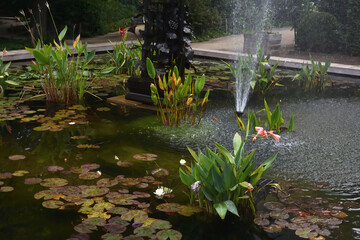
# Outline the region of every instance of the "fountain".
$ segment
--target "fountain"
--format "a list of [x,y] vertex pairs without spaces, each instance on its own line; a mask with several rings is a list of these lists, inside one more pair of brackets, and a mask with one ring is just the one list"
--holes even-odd
[[271,12],[269,6],[269,0],[264,0],[260,5],[259,1],[249,1],[246,3],[243,2],[235,4],[232,14],[233,22],[233,33],[239,32],[239,31],[244,33],[244,41],[243,52],[249,54],[248,57],[239,53],[238,58],[238,62],[232,72],[235,78],[235,99],[236,113],[239,117],[242,115],[248,102],[251,91],[254,87],[256,82],[254,79],[256,72],[256,61],[252,55],[257,53],[260,48],[264,49],[265,54],[270,54],[270,47],[269,42],[270,38],[268,34]]

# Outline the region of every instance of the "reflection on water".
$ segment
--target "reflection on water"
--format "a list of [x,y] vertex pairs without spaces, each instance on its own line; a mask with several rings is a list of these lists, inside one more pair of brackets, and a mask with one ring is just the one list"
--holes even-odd
[[[202,149],[207,145],[212,148],[215,141],[231,149],[233,134],[238,130],[234,115],[233,97],[226,93],[213,93],[204,121],[198,126],[182,126],[178,128],[170,128],[159,125],[153,113],[130,109],[126,111],[126,115],[119,115],[115,107],[109,112],[99,112],[94,109],[87,110],[88,125],[75,125],[58,132],[36,132],[31,129],[40,125],[35,122],[27,123],[7,122],[11,129],[1,126],[0,131],[1,135],[0,172],[13,172],[22,168],[31,172],[28,176],[45,178],[51,175],[46,168],[51,165],[59,165],[68,168],[86,163],[99,162],[104,177],[114,177],[120,174],[137,177],[143,176],[160,166],[170,171],[170,176],[164,181],[164,185],[173,188],[179,202],[186,203],[187,199],[181,192],[185,189],[179,184],[178,173],[179,159],[184,158],[189,162],[191,158],[185,146]],[[310,195],[321,195],[334,202],[359,201],[360,179],[358,172],[360,168],[360,136],[356,133],[360,127],[360,99],[356,97],[341,96],[334,98],[296,98],[279,95],[267,99],[270,108],[274,108],[277,101],[281,100],[280,107],[287,125],[291,114],[294,115],[294,133],[283,133],[281,142],[267,141],[259,141],[254,145],[248,144],[249,148],[259,148],[256,157],[261,161],[276,152],[280,153],[272,168],[267,173],[267,177],[280,181],[286,181],[304,187],[320,182],[330,183],[330,188],[308,193]],[[80,217],[75,211],[63,211],[44,209],[39,201],[33,198],[33,194],[43,189],[38,185],[23,185],[24,177],[2,180],[16,189],[11,193],[0,193],[0,239],[67,239],[74,231],[72,227],[82,221]],[[297,239],[292,231],[286,231],[277,235],[266,234],[253,225],[245,226],[238,221],[220,222],[202,214],[189,218],[153,213],[162,218],[169,218],[174,228],[182,232],[185,239]],[[328,239],[360,239],[359,227],[360,219],[359,209],[351,209],[348,213],[350,223],[341,225]],[[131,157],[135,154],[147,152],[158,154],[160,159],[154,163],[137,162]],[[115,154],[119,159],[134,161],[134,167],[127,169],[119,168],[114,159]],[[251,101],[248,107],[256,112],[263,108],[262,102]],[[9,161],[8,156],[14,154],[25,154],[27,159],[20,161]],[[99,145],[101,149],[81,149],[76,146],[87,143]],[[87,136],[89,139],[72,139],[73,136]],[[264,112],[256,114],[264,120]]]

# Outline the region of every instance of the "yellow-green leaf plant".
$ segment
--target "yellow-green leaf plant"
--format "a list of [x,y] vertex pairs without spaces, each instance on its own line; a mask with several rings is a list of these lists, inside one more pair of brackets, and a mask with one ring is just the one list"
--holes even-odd
[[210,91],[207,91],[201,100],[201,93],[205,85],[205,76],[198,77],[193,81],[190,74],[183,81],[179,75],[179,72],[176,66],[166,75],[161,76],[156,74],[156,71],[152,62],[148,57],[146,63],[147,71],[150,78],[154,80],[154,83],[151,83],[150,87],[151,93],[151,98],[157,108],[158,115],[164,125],[173,126],[179,126],[183,120],[191,120],[191,125],[199,124],[206,108]]

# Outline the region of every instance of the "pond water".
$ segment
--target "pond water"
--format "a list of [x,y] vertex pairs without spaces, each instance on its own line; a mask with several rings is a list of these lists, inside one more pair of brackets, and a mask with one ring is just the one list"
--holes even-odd
[[[29,171],[23,176],[14,176],[0,175],[3,186],[10,186],[15,189],[10,192],[0,192],[0,239],[70,239],[100,239],[105,232],[102,228],[89,235],[78,235],[74,228],[87,216],[78,212],[80,205],[67,206],[64,210],[46,208],[42,206],[44,199],[34,199],[34,194],[48,188],[38,184],[24,184],[25,179],[32,178],[65,178],[71,186],[95,185],[99,179],[108,178],[112,179],[133,178],[137,178],[151,175],[152,170],[163,168],[169,170],[169,175],[146,187],[121,184],[111,187],[111,191],[125,190],[147,192],[152,196],[143,201],[151,204],[147,211],[150,217],[170,221],[173,229],[182,233],[183,239],[301,239],[291,230],[285,230],[280,233],[266,233],[260,227],[233,219],[225,221],[200,213],[187,217],[176,214],[168,214],[156,210],[156,206],[165,202],[177,202],[186,205],[188,200],[183,191],[185,190],[178,177],[179,160],[183,158],[190,162],[191,158],[185,146],[202,149],[206,146],[213,148],[216,141],[231,149],[233,135],[239,131],[234,115],[234,100],[231,93],[224,91],[215,91],[211,95],[207,112],[200,126],[193,126],[184,125],[178,128],[163,127],[157,122],[155,114],[150,111],[112,106],[102,101],[92,102],[87,110],[76,108],[69,111],[77,112],[56,122],[60,125],[65,123],[66,127],[61,131],[34,131],[33,129],[44,124],[45,120],[20,123],[20,119],[3,121],[0,130],[1,136],[0,173],[13,173],[19,170]],[[356,130],[360,128],[360,91],[357,85],[341,85],[329,96],[305,96],[297,91],[284,91],[274,92],[267,100],[272,110],[278,101],[287,125],[292,113],[294,117],[294,133],[282,132],[281,142],[267,141],[258,141],[250,148],[259,148],[256,157],[260,162],[277,152],[280,152],[272,168],[267,172],[266,177],[279,182],[287,182],[301,190],[301,194],[309,199],[320,197],[335,205],[347,202],[360,203],[359,195],[360,191],[360,137]],[[325,239],[360,239],[360,208],[355,204],[343,210],[348,216],[338,228],[330,229],[331,235]],[[95,180],[82,180],[76,168],[91,163],[98,163],[100,167],[91,171],[98,174]],[[159,185],[172,188],[175,198],[158,199],[152,194]],[[49,108],[42,102],[32,102],[31,109],[44,109],[34,114],[41,114],[53,117],[57,109]],[[140,161],[133,158],[134,154],[149,153],[158,155],[156,161]],[[251,99],[248,108],[257,112],[263,108],[262,101]],[[131,162],[132,167],[119,167],[115,155],[119,160]],[[60,166],[65,169],[54,173],[48,170],[48,166]],[[15,155],[24,155],[25,159],[11,160],[7,157]],[[127,236],[134,234],[130,226],[122,235]],[[67,202],[60,196],[54,196],[60,201]],[[263,112],[256,115],[265,118]],[[126,208],[135,209],[134,205]],[[97,199],[99,204],[104,200]],[[317,189],[321,185],[326,187]]]

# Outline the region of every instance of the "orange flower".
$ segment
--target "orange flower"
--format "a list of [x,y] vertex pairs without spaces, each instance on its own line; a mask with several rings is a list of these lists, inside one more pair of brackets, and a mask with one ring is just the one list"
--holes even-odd
[[255,136],[263,136],[267,138],[268,138],[267,132],[261,127],[255,127],[256,132],[257,130],[257,135]]
[[276,141],[279,141],[280,137],[280,135],[274,134],[273,131],[268,131],[267,134],[268,132],[269,136],[273,137]]

